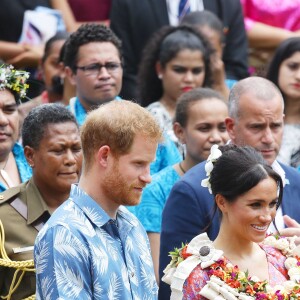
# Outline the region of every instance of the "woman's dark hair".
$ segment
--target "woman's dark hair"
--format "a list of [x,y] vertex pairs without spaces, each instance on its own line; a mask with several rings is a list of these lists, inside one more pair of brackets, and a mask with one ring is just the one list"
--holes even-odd
[[174,58],[179,52],[185,49],[202,51],[205,68],[205,72],[204,87],[211,87],[212,85],[211,57],[215,52],[206,37],[197,29],[187,25],[181,25],[177,27],[166,26],[155,32],[143,50],[141,61],[138,74],[138,96],[141,100],[141,104],[145,107],[161,98],[163,91],[162,82],[158,77],[156,71],[156,63],[160,62],[161,66],[164,68],[168,62]]
[[221,43],[224,43],[225,41],[224,31],[222,22],[218,17],[218,16],[211,12],[207,10],[202,10],[204,11],[195,11],[185,15],[182,20],[180,24],[190,25],[194,26],[198,28],[207,26],[219,34]]
[[56,41],[60,41],[62,40],[66,41],[70,35],[68,32],[62,31],[60,31],[58,32],[46,42],[44,52],[42,59],[42,62],[43,64],[49,55],[51,51],[51,49],[53,45]]
[[57,103],[46,103],[38,106],[32,109],[25,119],[22,128],[22,139],[23,147],[28,146],[34,149],[38,149],[46,131],[49,124],[61,124],[61,127],[65,125],[62,123],[73,122],[78,128],[78,125],[74,116],[64,105]]
[[279,189],[278,206],[280,205],[282,200],[283,186],[282,180],[279,174],[274,171],[265,161],[262,155],[252,147],[248,146],[239,147],[232,144],[218,147],[221,150],[222,154],[214,164],[214,167],[210,176],[210,182],[213,195],[219,194],[225,197],[229,202],[233,202],[239,196],[253,188],[261,181],[269,177],[275,180]]
[[[222,195],[229,202],[234,202],[238,197],[247,192],[254,187],[261,181],[270,177],[276,182],[278,189],[278,201],[276,205],[276,210],[281,205],[283,194],[283,183],[280,175],[273,170],[272,167],[267,164],[261,154],[253,148],[249,146],[238,146],[231,144],[219,147],[222,154],[217,160],[210,175],[210,179],[211,189],[214,196],[218,194]],[[214,216],[218,210],[217,204],[215,202],[212,216]],[[204,230],[208,229],[211,225],[213,217],[212,217],[210,222]],[[278,231],[274,220],[273,219],[274,228]]]
[[176,106],[174,121],[174,122],[178,122],[182,127],[186,127],[188,119],[189,111],[190,106],[196,102],[205,99],[209,99],[214,98],[218,99],[223,102],[227,107],[227,105],[223,97],[223,96],[214,90],[213,90],[209,88],[196,88],[188,92],[182,94],[178,99]]
[[279,45],[274,54],[272,60],[271,60],[267,71],[266,78],[273,82],[281,91],[282,94],[284,95],[283,91],[280,88],[278,83],[279,71],[282,62],[290,57],[296,52],[300,51],[300,37],[293,37],[295,38],[290,38],[284,41]]

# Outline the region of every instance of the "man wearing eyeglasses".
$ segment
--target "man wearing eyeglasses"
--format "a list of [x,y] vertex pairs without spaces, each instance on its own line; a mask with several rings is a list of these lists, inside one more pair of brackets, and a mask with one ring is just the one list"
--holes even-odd
[[[101,104],[108,102],[115,99],[122,99],[118,96],[121,91],[123,70],[122,65],[122,55],[121,42],[109,28],[103,25],[97,24],[84,24],[66,40],[65,46],[64,63],[66,67],[66,71],[71,83],[76,84],[77,96],[70,100],[69,108],[75,116],[77,121],[80,126],[84,123],[88,112],[96,108]],[[151,165],[151,175],[168,166],[180,162],[182,158],[174,143],[165,136],[165,141],[159,145],[156,155],[156,160]]]
[[77,97],[70,99],[70,109],[75,116],[79,124],[82,125],[88,112],[96,108],[101,104],[117,99],[122,85],[122,77],[123,73],[122,62],[121,42],[108,27],[98,24],[84,24],[75,32],[74,32],[66,42],[65,49],[64,61],[66,68],[66,73],[72,84],[76,85],[77,93]]

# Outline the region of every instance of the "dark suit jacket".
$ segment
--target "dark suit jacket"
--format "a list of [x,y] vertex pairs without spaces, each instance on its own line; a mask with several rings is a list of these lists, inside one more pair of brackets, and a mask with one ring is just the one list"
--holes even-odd
[[[206,162],[202,162],[191,169],[176,183],[172,189],[163,211],[161,235],[160,256],[160,279],[163,275],[163,270],[171,260],[167,253],[176,247],[180,247],[182,242],[188,242],[202,231],[206,231],[210,239],[214,240],[218,233],[220,224],[218,215],[215,215],[210,226],[206,228],[210,222],[214,205],[214,201],[213,197],[208,191],[208,189],[201,186],[201,180],[207,177],[206,176],[204,167]],[[283,214],[286,214],[300,222],[300,173],[295,169],[286,165],[280,164],[285,172],[286,178],[286,184],[284,188],[282,206]],[[162,282],[160,282],[159,299],[163,300],[170,298],[170,286]]]
[[[165,25],[169,25],[169,21],[166,1],[160,0],[113,0],[112,3],[110,18],[110,25],[112,29],[122,41],[125,63],[124,69],[123,86],[120,96],[125,99],[130,99],[135,96],[136,82],[136,75],[138,71],[138,65],[140,61],[143,48],[151,35],[157,30]],[[247,39],[244,27],[244,23],[240,0],[203,0],[204,8],[216,14],[222,21],[227,32],[226,37],[226,43],[223,56],[224,61],[228,78],[238,80],[248,76],[247,65]]]

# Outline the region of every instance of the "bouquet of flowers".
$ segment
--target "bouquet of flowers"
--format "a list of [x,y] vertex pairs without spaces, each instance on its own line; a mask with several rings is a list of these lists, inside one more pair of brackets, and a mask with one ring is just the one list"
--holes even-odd
[[200,295],[211,300],[218,299],[263,300],[293,300],[300,299],[300,248],[295,246],[293,239],[276,236],[269,236],[264,240],[264,244],[271,246],[281,251],[287,258],[285,262],[285,266],[288,272],[289,278],[284,284],[271,287],[267,281],[261,281],[255,276],[251,276],[246,272],[241,271],[237,266],[233,266],[223,255],[223,251],[215,249],[205,233],[193,239],[190,244],[186,244],[170,253],[171,261],[164,272],[165,274],[162,280],[171,285],[172,293],[171,299],[182,299],[182,289],[184,282],[188,277],[191,271],[200,263],[202,269],[208,270],[208,274],[210,279],[200,291]]

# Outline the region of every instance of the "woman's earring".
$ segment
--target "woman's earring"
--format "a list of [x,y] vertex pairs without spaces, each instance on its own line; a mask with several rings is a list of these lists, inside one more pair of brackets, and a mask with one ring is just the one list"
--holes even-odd
[[163,75],[162,74],[158,74],[158,78],[161,79],[163,78]]

